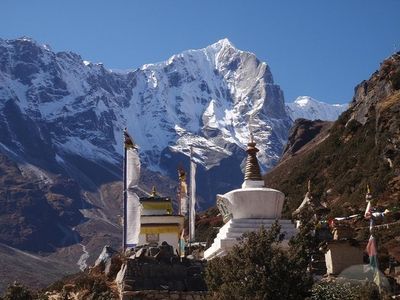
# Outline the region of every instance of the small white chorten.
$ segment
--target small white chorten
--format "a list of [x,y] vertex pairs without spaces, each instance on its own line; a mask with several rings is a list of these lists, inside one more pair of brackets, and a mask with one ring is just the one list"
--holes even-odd
[[225,255],[234,245],[238,243],[239,238],[246,232],[257,231],[262,226],[268,229],[277,219],[281,227],[281,232],[285,233],[285,243],[297,232],[293,223],[289,220],[284,220],[280,219],[284,200],[284,194],[277,190],[265,187],[261,174],[259,164],[256,155],[259,150],[255,147],[256,145],[251,134],[251,140],[246,151],[248,155],[246,163],[245,176],[242,188],[231,191],[223,195],[217,195],[217,206],[223,216],[226,223],[220,230],[211,247],[206,250],[204,254],[204,259],[212,259],[212,258]]

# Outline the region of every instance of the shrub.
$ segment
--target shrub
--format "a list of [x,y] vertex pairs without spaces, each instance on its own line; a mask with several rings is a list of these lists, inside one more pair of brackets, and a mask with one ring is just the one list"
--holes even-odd
[[342,300],[344,299],[349,300],[385,299],[385,295],[380,296],[378,289],[376,285],[372,283],[367,283],[363,284],[359,283],[343,282],[319,282],[314,285],[312,289],[312,296],[308,299],[313,300],[324,300],[329,299],[333,300],[337,299]]
[[215,298],[221,299],[303,299],[307,296],[312,284],[312,279],[310,275],[307,271],[307,258],[301,259],[298,255],[305,253],[301,251],[294,251],[290,252],[282,249],[281,244],[283,236],[280,232],[280,227],[276,222],[269,231],[262,227],[258,232],[252,232],[245,234],[240,244],[236,246],[224,257],[220,258],[216,258],[208,262],[205,274],[206,281],[209,289],[215,292]]
[[394,90],[399,90],[400,88],[400,70],[396,72],[390,77],[390,79],[391,83]]
[[13,283],[8,286],[3,297],[4,300],[32,300],[34,299],[30,291],[24,286],[18,283]]

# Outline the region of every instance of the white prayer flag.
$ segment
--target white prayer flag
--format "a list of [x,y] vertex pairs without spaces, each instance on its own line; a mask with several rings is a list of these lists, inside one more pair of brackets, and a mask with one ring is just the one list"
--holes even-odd
[[141,207],[138,195],[134,192],[128,189],[127,191],[126,216],[127,216],[126,223],[126,243],[125,247],[135,247],[139,241],[140,227]]
[[140,160],[137,148],[129,134],[124,130],[125,144],[125,150],[124,167],[125,171],[124,182],[124,235],[124,249],[127,247],[134,247],[138,244],[139,240],[141,216],[141,206],[138,195],[134,191],[133,189],[138,186],[140,175]]
[[140,162],[139,155],[137,149],[133,148],[128,148],[126,154],[127,155],[126,162],[127,163],[126,170],[126,183],[127,189],[133,188],[138,186],[140,174]]
[[178,168],[179,184],[179,213],[184,216],[186,216],[188,211],[188,193],[186,179],[186,175],[185,171],[181,168],[179,170]]

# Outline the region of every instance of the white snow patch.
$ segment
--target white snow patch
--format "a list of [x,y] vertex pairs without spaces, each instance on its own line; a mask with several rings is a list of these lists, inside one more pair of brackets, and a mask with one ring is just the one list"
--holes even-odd
[[59,147],[65,151],[74,154],[79,154],[84,157],[89,158],[95,161],[101,161],[101,160],[109,162],[113,164],[118,164],[118,158],[114,156],[110,155],[110,153],[105,149],[96,146],[91,143],[87,140],[83,140],[77,137],[68,137],[64,143],[59,143]]
[[340,114],[348,108],[348,104],[330,104],[318,101],[308,96],[301,96],[296,99],[293,103],[287,103],[286,108],[287,112],[293,121],[299,118],[303,118],[311,120],[316,120],[318,119],[328,121],[336,121]]
[[89,252],[87,251],[86,246],[81,243],[79,244],[82,248],[83,253],[80,257],[77,263],[77,264],[82,272],[83,271],[87,268],[87,260],[90,256]]

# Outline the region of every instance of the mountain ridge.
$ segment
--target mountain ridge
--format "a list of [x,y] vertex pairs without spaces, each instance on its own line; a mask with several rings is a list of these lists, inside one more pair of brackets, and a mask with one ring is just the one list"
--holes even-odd
[[349,106],[346,104],[330,104],[318,101],[313,98],[309,96],[300,96],[291,103],[287,103],[286,106],[287,112],[293,121],[299,118],[307,119],[312,121],[319,119],[325,121],[334,121],[338,119],[339,115],[345,111]]
[[[70,52],[53,52],[50,47],[40,45],[31,39],[23,38],[14,40],[0,40],[0,151],[4,160],[0,160],[0,180],[14,188],[11,198],[8,186],[0,191],[0,221],[7,224],[0,233],[0,242],[25,251],[41,252],[49,258],[67,262],[76,268],[82,255],[89,253],[88,262],[98,255],[103,245],[108,244],[116,248],[120,246],[122,187],[122,131],[126,126],[140,148],[140,153],[143,167],[140,185],[143,191],[156,184],[158,192],[170,196],[176,194],[177,166],[189,169],[189,144],[194,146],[194,158],[198,165],[197,172],[199,208],[204,209],[213,204],[216,193],[223,193],[241,185],[243,179],[242,166],[251,123],[260,154],[259,158],[265,171],[277,163],[287,139],[292,120],[286,113],[283,92],[273,80],[272,74],[267,64],[258,60],[254,54],[236,49],[227,39],[198,50],[190,50],[173,56],[164,62],[144,66],[123,74],[110,71],[101,64],[86,62],[80,55]],[[48,212],[48,217],[41,220],[31,217],[44,211]],[[38,242],[36,237],[45,231],[49,234]],[[28,186],[18,184],[24,181],[29,182]],[[21,207],[14,209],[19,202]]]

